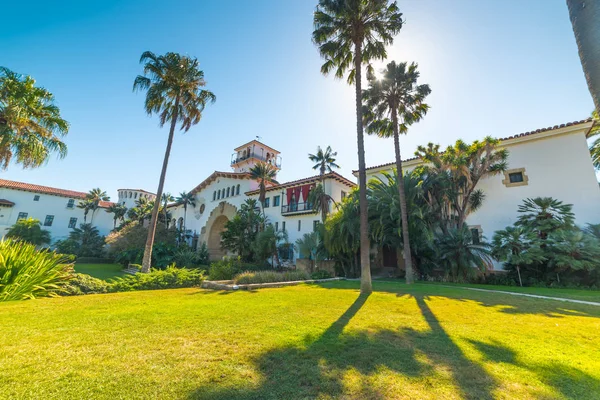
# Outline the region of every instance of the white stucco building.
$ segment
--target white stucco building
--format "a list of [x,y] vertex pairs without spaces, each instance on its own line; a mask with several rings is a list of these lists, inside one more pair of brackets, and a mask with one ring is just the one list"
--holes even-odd
[[[518,215],[517,208],[525,198],[552,197],[571,205],[572,203],[577,225],[583,226],[587,223],[600,223],[600,189],[595,173],[588,148],[586,136],[593,124],[592,120],[588,119],[515,135],[501,139],[501,147],[509,150],[508,169],[505,173],[482,180],[477,188],[483,190],[486,196],[482,207],[467,218],[467,224],[481,236],[491,239],[495,231],[503,229],[516,221]],[[384,171],[391,173],[395,165],[395,161],[385,164],[367,168],[367,180],[381,175]],[[403,162],[403,168],[408,172],[422,163],[419,159],[412,158]]]
[[[80,226],[84,221],[84,211],[76,206],[79,202],[85,198],[86,193],[26,183],[0,179],[0,237],[4,236],[8,229],[20,218],[32,218],[37,219],[42,223],[42,228],[49,231],[53,242],[67,238],[72,228]],[[107,202],[100,202],[100,208],[93,213],[88,213],[87,221],[97,227],[101,235],[107,235],[113,227],[113,216],[104,211],[113,203]]]

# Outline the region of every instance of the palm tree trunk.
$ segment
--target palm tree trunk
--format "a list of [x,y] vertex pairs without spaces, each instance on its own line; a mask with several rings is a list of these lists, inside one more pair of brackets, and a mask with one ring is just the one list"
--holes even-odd
[[[149,227],[147,239],[144,252],[142,267],[142,272],[146,273],[150,271],[151,265],[152,248],[154,243],[157,222],[157,218],[160,205],[160,201],[155,201],[154,204]],[[157,191],[156,195],[156,199],[160,199],[162,195],[167,168],[175,130],[178,114],[179,96],[177,96],[174,107],[167,145]]]
[[597,111],[600,113],[600,0],[567,0],[567,4],[574,33],[578,48],[579,54],[585,77]]
[[397,172],[398,188],[401,212],[401,217],[403,241],[403,251],[405,267],[406,283],[410,284],[414,283],[412,260],[408,224],[407,206],[403,176],[402,163],[399,141],[399,134],[397,112],[395,107],[392,112],[392,117],[394,133],[394,140],[396,164]]
[[359,198],[360,220],[360,251],[361,273],[361,282],[360,289],[362,294],[370,294],[372,291],[372,287],[370,265],[370,246],[368,234],[368,218],[367,187],[364,142],[362,107],[361,67],[362,65],[362,51],[360,43],[355,43],[354,61],[355,73],[355,85],[357,128],[358,165],[359,169]]

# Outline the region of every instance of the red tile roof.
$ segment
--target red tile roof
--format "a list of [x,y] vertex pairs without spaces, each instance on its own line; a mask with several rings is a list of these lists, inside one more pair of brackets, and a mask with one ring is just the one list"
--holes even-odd
[[[316,182],[321,179],[320,175],[317,175],[310,177],[288,182],[287,182],[269,187],[266,191],[278,190],[302,184],[311,183]],[[356,184],[346,178],[335,172],[331,172],[324,175],[324,179],[332,179],[337,181],[347,186],[352,187],[356,186]],[[255,190],[244,193],[247,195],[259,194],[259,190]]]
[[[0,188],[5,188],[45,194],[77,199],[84,199],[87,194],[83,192],[56,188],[33,184],[2,179],[0,179]],[[107,201],[100,201],[99,206],[105,208],[115,203]]]
[[15,205],[15,203],[5,199],[0,199],[0,206],[6,206],[11,207]]
[[[530,131],[499,139],[501,141],[505,141],[521,137],[528,136],[549,131],[554,130],[560,129],[566,127],[592,122],[593,120],[592,118],[588,118],[588,119],[570,122],[545,128],[541,128],[533,131]],[[371,170],[394,165],[395,161],[386,163],[374,166],[368,167],[367,166],[366,170]],[[408,159],[403,160],[402,162],[406,162],[416,160],[419,158],[417,157],[413,157]],[[357,170],[353,170],[353,175],[359,171]]]

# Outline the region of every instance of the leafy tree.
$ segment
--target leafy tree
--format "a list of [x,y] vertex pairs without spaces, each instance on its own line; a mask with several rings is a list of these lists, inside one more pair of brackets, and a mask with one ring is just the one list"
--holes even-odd
[[113,227],[115,230],[118,219],[122,222],[124,222],[125,217],[127,213],[127,209],[124,205],[116,203],[114,203],[109,206],[105,211],[110,214],[113,214]]
[[26,168],[35,168],[45,164],[48,160],[51,154],[56,153],[61,159],[67,155],[67,145],[60,140],[69,132],[69,123],[61,117],[59,108],[54,102],[54,96],[44,88],[36,86],[33,77],[20,75],[4,67],[0,67],[0,167],[6,169],[12,160]]
[[564,203],[551,197],[538,197],[536,198],[529,198],[523,201],[523,204],[518,207],[519,216],[517,222],[518,225],[525,226],[536,233],[540,239],[545,240],[549,234],[560,229],[569,228],[573,228],[574,218],[572,211],[572,205]]
[[[149,115],[158,114],[161,128],[166,123],[170,123],[169,134],[157,192],[157,199],[161,199],[175,129],[178,121],[184,133],[200,121],[204,109],[208,102],[215,103],[216,97],[212,92],[202,89],[205,85],[204,72],[199,69],[199,64],[197,59],[171,52],[158,56],[151,52],[147,51],[141,55],[140,62],[144,64],[144,75],[138,75],[134,82],[134,90],[146,90],[145,110]],[[149,272],[151,267],[152,251],[156,229],[157,218],[161,201],[156,201],[153,208],[143,260],[142,272]]]
[[320,212],[321,216],[321,221],[324,222],[330,212],[330,204],[335,202],[331,196],[327,194],[324,188],[324,183],[318,183],[315,187],[310,190],[308,197],[308,202],[312,207],[313,211]]
[[357,278],[360,265],[359,258],[360,243],[359,198],[358,190],[354,189],[342,201],[336,213],[332,214],[325,222],[325,228],[324,243],[329,255],[335,259],[338,266],[343,269],[346,277]]
[[51,241],[51,236],[49,231],[41,228],[41,224],[39,220],[31,218],[19,219],[8,231],[5,236],[12,239],[24,241],[32,244],[36,246],[41,246],[49,244]]
[[326,172],[332,172],[334,168],[339,169],[340,167],[335,163],[337,154],[337,152],[334,152],[330,146],[329,146],[324,150],[318,145],[316,154],[309,154],[309,160],[315,163],[312,168],[315,170],[319,170],[321,178]]
[[296,240],[296,246],[298,249],[300,255],[313,261],[314,261],[314,267],[318,269],[318,262],[327,259],[329,255],[326,248],[323,240],[324,234],[324,228],[320,227],[318,229],[310,233],[305,233],[302,238]]
[[407,284],[413,283],[413,274],[407,206],[404,185],[401,155],[399,141],[399,133],[406,134],[410,125],[421,120],[430,107],[425,103],[425,99],[431,91],[428,85],[424,84],[418,85],[417,81],[420,75],[416,64],[412,63],[408,66],[405,62],[397,64],[392,60],[383,72],[383,79],[369,78],[369,88],[363,92],[363,101],[365,105],[365,118],[367,132],[385,138],[393,137],[395,150],[396,171],[398,176],[397,185],[400,202],[404,256]]
[[253,245],[255,254],[258,260],[256,261],[264,261],[271,257],[271,264],[274,269],[279,264],[278,247],[281,243],[285,243],[288,239],[288,235],[286,231],[276,231],[273,226],[269,224],[263,231],[258,233]]
[[174,202],[176,198],[169,193],[163,193],[161,197],[162,204],[163,208],[165,226],[168,230],[170,218],[169,217],[168,207],[167,207],[170,202]]
[[419,146],[416,155],[425,163],[414,171],[421,176],[424,182],[425,196],[430,203],[432,208],[439,212],[440,226],[444,232],[453,227],[462,227],[468,216],[482,205],[486,195],[477,186],[482,179],[502,173],[507,167],[508,151],[504,149],[498,149],[499,140],[487,137],[482,141],[474,141],[471,145],[459,140],[452,146],[447,147],[444,152],[440,152],[439,146],[430,143],[426,146]]
[[578,229],[561,229],[550,234],[547,250],[551,255],[549,258],[549,268],[555,272],[558,284],[561,284],[560,274],[569,271],[592,270],[600,267],[600,243],[595,237],[584,232]]
[[251,168],[249,172],[251,176],[251,178],[257,181],[259,186],[259,201],[264,215],[264,204],[266,196],[266,188],[268,184],[276,184],[277,182],[275,179],[277,171],[273,165],[269,163],[259,162]]
[[80,257],[102,257],[105,238],[100,235],[98,229],[90,223],[83,223],[79,228],[75,228],[71,231],[67,240],[58,242],[57,245],[57,250],[62,253],[69,254],[74,254]]
[[258,202],[254,199],[247,199],[241,206],[235,217],[225,223],[224,231],[221,234],[221,244],[222,248],[229,250],[235,253],[245,261],[251,261],[254,257],[254,244],[260,228],[264,223],[264,217],[257,211],[258,207]]
[[183,205],[184,209],[184,224],[183,231],[186,232],[187,230],[186,228],[187,210],[188,205],[192,207],[196,207],[195,197],[194,193],[188,192],[182,192],[176,199],[177,203]]
[[506,262],[505,267],[512,268],[516,268],[520,286],[523,286],[523,281],[521,275],[521,268],[544,262],[546,258],[538,240],[537,235],[523,226],[509,227],[504,230],[496,231],[493,237],[492,244],[492,254],[497,260]]
[[373,69],[370,62],[375,59],[383,60],[387,57],[386,46],[391,45],[393,41],[393,36],[399,32],[403,23],[396,1],[388,4],[388,0],[320,0],[314,15],[314,29],[312,37],[314,43],[318,46],[320,54],[325,61],[321,68],[321,72],[326,75],[335,69],[335,77],[341,79],[348,71],[347,82],[355,85],[355,91],[359,179],[360,217],[361,293],[370,293],[372,289],[370,271],[370,250],[368,221],[367,188],[363,129],[362,100],[362,65],[367,64],[367,75],[371,75]]
[[477,274],[493,268],[492,259],[492,253],[490,245],[484,242],[477,244],[473,243],[473,236],[469,228],[465,224],[459,228],[451,229],[446,233],[437,233],[435,241],[435,245],[438,263],[454,281],[463,281]]
[[[130,223],[122,225],[121,229],[115,230],[108,234],[105,240],[107,245],[107,251],[110,257],[114,258],[124,265],[131,263],[139,264],[142,259],[148,232],[148,228],[139,223]],[[157,251],[153,258],[154,266],[160,267],[165,266],[173,262],[173,257],[177,248],[176,244],[178,234],[175,229],[166,229],[162,223],[157,227],[155,244],[153,250]]]

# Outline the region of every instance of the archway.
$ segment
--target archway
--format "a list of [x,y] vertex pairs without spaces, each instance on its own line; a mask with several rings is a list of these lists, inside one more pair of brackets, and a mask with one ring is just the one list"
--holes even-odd
[[221,233],[224,231],[226,222],[228,222],[228,218],[223,215],[216,217],[213,223],[208,234],[207,245],[208,250],[209,254],[211,260],[219,259],[226,255],[227,255],[227,251],[221,248]]

